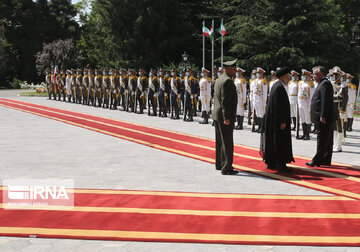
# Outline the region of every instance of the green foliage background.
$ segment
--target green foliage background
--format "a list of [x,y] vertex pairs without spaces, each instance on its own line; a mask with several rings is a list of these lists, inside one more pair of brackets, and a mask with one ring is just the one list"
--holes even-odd
[[[360,72],[359,67],[360,39],[352,43],[353,35],[359,35],[356,23],[360,15],[360,0],[304,0],[300,1],[292,0],[217,0],[84,0],[74,5],[68,0],[8,0],[0,2],[0,87],[9,87],[14,79],[26,80],[30,82],[44,79],[36,70],[35,55],[43,50],[43,45],[59,39],[70,39],[74,41],[77,54],[84,60],[70,67],[117,67],[145,68],[176,65],[181,61],[181,55],[185,51],[191,56],[190,61],[197,66],[202,66],[202,38],[201,33],[202,21],[206,20],[206,26],[210,29],[211,19],[215,19],[215,31],[220,25],[221,18],[224,18],[224,24],[228,31],[228,35],[224,37],[224,50],[225,58],[238,58],[240,66],[248,70],[260,66],[269,71],[279,66],[287,66],[298,71],[303,68],[310,69],[315,65],[323,65],[328,68],[337,65],[346,71],[358,76]],[[206,67],[210,68],[211,45],[210,40],[206,38]],[[220,58],[220,36],[216,31],[215,54],[217,65]]]

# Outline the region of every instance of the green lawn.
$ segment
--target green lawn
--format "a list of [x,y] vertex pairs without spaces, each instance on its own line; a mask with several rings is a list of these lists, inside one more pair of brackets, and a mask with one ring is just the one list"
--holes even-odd
[[38,93],[35,91],[31,92],[24,92],[20,93],[20,96],[34,96],[43,97],[47,97],[48,95],[48,93]]

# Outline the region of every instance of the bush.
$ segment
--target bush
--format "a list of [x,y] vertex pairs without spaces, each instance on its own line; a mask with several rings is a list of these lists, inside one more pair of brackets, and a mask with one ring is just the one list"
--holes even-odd
[[21,87],[21,85],[22,81],[16,78],[15,77],[11,83],[10,83],[12,88],[16,89],[20,89]]

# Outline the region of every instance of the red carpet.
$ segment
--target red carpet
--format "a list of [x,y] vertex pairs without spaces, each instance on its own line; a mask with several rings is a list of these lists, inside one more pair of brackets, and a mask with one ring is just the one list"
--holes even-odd
[[[190,194],[163,193],[129,194],[124,191],[112,194],[90,191],[75,194],[75,211],[37,210],[1,210],[0,233],[6,235],[27,236],[34,233],[41,237],[73,237],[91,239],[110,239],[129,240],[199,242],[254,244],[360,245],[360,207],[359,167],[340,164],[335,166],[310,169],[303,164],[310,159],[297,156],[293,173],[276,173],[266,170],[255,148],[237,145],[235,149],[234,166],[239,169],[294,184],[338,195],[344,197],[315,197],[307,196],[303,198],[295,196],[279,198],[273,195],[226,195],[210,194],[206,197]],[[214,140],[161,129],[29,103],[6,99],[0,99],[0,105],[55,120],[138,143],[162,150],[211,163],[214,163]]]

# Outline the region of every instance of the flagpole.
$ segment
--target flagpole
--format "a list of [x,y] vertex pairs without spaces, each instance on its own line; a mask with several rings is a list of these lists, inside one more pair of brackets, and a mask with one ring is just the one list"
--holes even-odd
[[215,36],[214,31],[214,20],[213,18],[212,23],[213,36],[212,47],[212,67],[211,74],[212,72],[212,77],[213,79],[214,71],[214,41],[215,39],[214,34]]
[[[223,38],[224,36],[221,32],[221,66],[223,69]],[[223,17],[221,23],[222,25],[223,23]]]
[[[205,37],[203,33],[203,68],[205,68]],[[203,21],[203,28],[205,25],[205,21]]]

